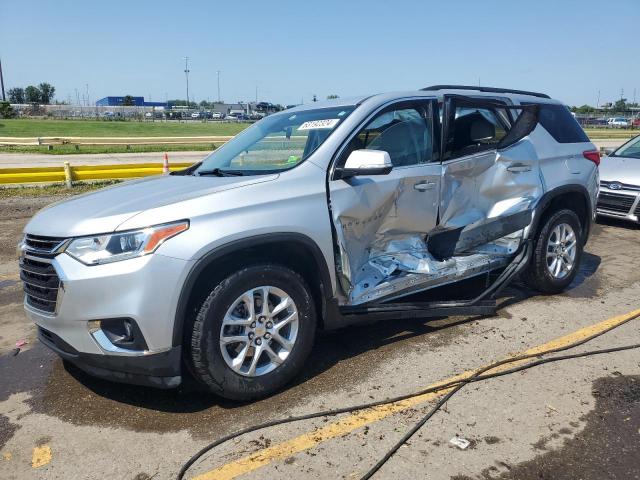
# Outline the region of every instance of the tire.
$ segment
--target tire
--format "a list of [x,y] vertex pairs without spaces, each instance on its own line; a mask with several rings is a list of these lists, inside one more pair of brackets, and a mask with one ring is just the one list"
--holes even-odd
[[[270,395],[291,381],[301,370],[313,346],[316,327],[316,314],[313,300],[305,280],[297,273],[283,266],[274,264],[261,264],[248,267],[230,275],[217,285],[210,293],[199,309],[191,335],[191,366],[196,378],[214,393],[228,399],[244,401],[254,400]],[[264,286],[269,289],[266,295],[272,305],[266,315],[260,315]],[[280,330],[274,330],[283,319],[295,317],[293,310],[297,310],[297,325],[294,320]],[[286,310],[271,317],[276,304],[287,304]],[[242,343],[220,344],[222,335],[225,339],[242,339]],[[289,352],[283,347],[287,338],[293,339]],[[252,299],[255,315],[251,316],[248,298]],[[234,370],[229,361],[243,359]],[[246,323],[253,319],[252,325],[237,327],[235,322]],[[290,302],[282,302],[282,293],[289,297]],[[279,364],[273,359],[287,356]],[[253,362],[253,356],[260,351],[257,362]],[[236,304],[236,310],[229,311]]]
[[[545,221],[534,241],[534,249],[531,261],[524,275],[524,281],[530,287],[544,294],[555,294],[563,291],[570,285],[578,272],[583,251],[583,232],[579,218],[574,211],[567,209],[562,209],[551,214]],[[549,244],[558,238],[558,232],[562,232],[563,225],[567,226],[574,232],[575,253],[570,270],[565,271],[568,261],[565,255],[569,251],[558,251],[560,264],[553,264],[555,248]],[[563,276],[553,274],[557,269],[562,270]],[[551,258],[546,257],[549,250]],[[568,246],[570,242],[563,242]]]

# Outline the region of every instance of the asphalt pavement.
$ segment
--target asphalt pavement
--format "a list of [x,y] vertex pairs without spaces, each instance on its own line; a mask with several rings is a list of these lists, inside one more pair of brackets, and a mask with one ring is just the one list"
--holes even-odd
[[[517,353],[576,341],[620,322],[621,316],[640,308],[640,247],[638,227],[610,220],[595,226],[578,277],[564,294],[541,297],[517,282],[503,294],[497,316],[440,318],[429,321],[394,320],[321,334],[302,375],[283,391],[267,399],[249,404],[222,401],[189,382],[177,390],[164,391],[116,384],[91,378],[60,360],[36,341],[33,327],[24,316],[14,247],[25,222],[36,210],[58,198],[4,199],[0,205],[0,462],[0,479],[172,479],[190,456],[211,441],[240,428],[278,418],[387,398],[442,382]],[[538,479],[628,480],[640,478],[640,351],[633,350],[554,363],[464,387],[373,477],[383,479],[428,478],[437,480]],[[246,435],[207,454],[190,469],[186,478],[211,479],[359,478],[441,397],[440,393],[381,408],[285,425]],[[637,343],[640,338],[640,319],[634,319],[572,351],[581,351]],[[463,450],[451,443],[451,439],[466,439],[470,445]],[[27,342],[14,357],[16,340]]]

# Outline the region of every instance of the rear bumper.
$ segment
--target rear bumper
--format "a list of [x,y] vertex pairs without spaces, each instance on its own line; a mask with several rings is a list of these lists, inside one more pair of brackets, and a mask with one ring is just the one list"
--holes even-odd
[[115,382],[162,388],[175,388],[181,384],[181,346],[171,348],[162,352],[137,356],[83,353],[78,351],[54,333],[38,326],[38,337],[41,342],[65,360],[70,362],[90,375]]

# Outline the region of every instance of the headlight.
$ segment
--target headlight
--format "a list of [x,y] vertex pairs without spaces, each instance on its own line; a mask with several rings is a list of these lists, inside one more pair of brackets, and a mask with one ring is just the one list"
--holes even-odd
[[91,236],[74,239],[64,251],[74,258],[87,265],[94,265],[115,262],[141,256],[152,253],[166,240],[188,229],[190,224],[187,220],[175,223],[154,226],[143,229],[109,234]]

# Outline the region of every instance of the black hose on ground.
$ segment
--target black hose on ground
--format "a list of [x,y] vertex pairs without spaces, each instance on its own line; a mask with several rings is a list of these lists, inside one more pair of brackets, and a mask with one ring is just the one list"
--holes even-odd
[[590,351],[539,360],[498,372],[485,374],[487,372],[501,366],[568,350],[582,345],[640,316],[637,314],[604,330],[580,340],[567,345],[532,354],[522,355],[498,361],[482,368],[466,379],[453,381],[407,394],[381,400],[348,407],[317,412],[274,420],[240,430],[219,439],[204,447],[190,458],[182,467],[178,473],[177,480],[183,480],[188,469],[205,454],[221,444],[238,437],[255,431],[279,425],[321,417],[337,415],[402,401],[417,396],[453,388],[395,444],[361,479],[369,479],[393,456],[395,452],[415,434],[447,401],[467,384],[511,374],[544,364],[553,362],[621,351],[640,348],[640,344],[634,344],[630,345]]

